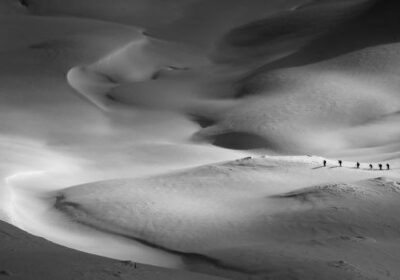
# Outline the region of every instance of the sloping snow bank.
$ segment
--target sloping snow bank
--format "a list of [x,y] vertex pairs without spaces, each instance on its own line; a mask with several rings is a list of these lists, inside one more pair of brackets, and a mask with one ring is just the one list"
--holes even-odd
[[[337,272],[346,279],[358,274],[364,276],[381,276],[380,265],[386,265],[393,275],[399,275],[400,271],[390,263],[398,258],[395,240],[400,237],[396,229],[400,222],[395,213],[400,199],[399,170],[370,170],[365,162],[360,169],[356,169],[353,162],[344,162],[344,167],[338,167],[337,162],[328,160],[328,167],[322,167],[322,158],[310,157],[267,157],[252,159],[245,159],[214,165],[209,165],[167,175],[138,179],[114,180],[87,184],[66,189],[58,194],[55,208],[63,212],[72,220],[100,230],[120,236],[128,237],[148,245],[182,256],[187,268],[203,272],[226,276],[242,277],[253,274],[264,277],[274,275],[303,277],[317,275],[330,278]],[[376,263],[372,267],[365,255],[378,247],[381,252],[370,257]],[[355,249],[347,252],[346,243]],[[383,254],[393,254],[392,258],[386,258]],[[386,246],[393,241],[393,248]],[[331,250],[333,244],[340,247]],[[358,267],[354,271],[347,267]]]

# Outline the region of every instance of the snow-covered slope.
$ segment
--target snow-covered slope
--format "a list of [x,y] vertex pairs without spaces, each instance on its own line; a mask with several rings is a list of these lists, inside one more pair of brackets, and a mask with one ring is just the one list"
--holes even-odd
[[[110,257],[188,269],[235,278],[304,279],[399,279],[397,244],[397,207],[398,193],[400,85],[398,81],[400,61],[398,0],[284,0],[170,0],[70,0],[0,0],[0,153],[2,160],[0,164],[0,217],[29,232],[73,248]],[[392,171],[376,171],[377,161],[392,164]],[[329,158],[327,168],[321,167],[322,157],[306,157],[308,153]],[[341,169],[335,165],[338,159],[348,160]],[[355,161],[363,162],[360,170],[354,169]],[[238,157],[268,155],[235,161]],[[371,161],[376,169],[367,169]]]
[[[328,167],[322,167],[322,158],[310,157],[264,157],[266,158],[245,159],[213,165],[209,165],[167,175],[146,178],[105,181],[68,188],[57,195],[56,208],[62,211],[75,221],[116,235],[134,239],[143,243],[181,256],[187,268],[196,271],[243,279],[249,275],[287,279],[291,277],[302,279],[332,279],[333,275],[341,275],[342,279],[352,279],[358,274],[363,279],[374,277],[381,279],[395,279],[399,274],[395,264],[398,257],[396,244],[397,230],[400,221],[394,213],[398,207],[400,198],[399,170],[370,170],[367,164],[363,163],[360,169],[356,169],[353,162],[345,162],[340,168],[335,161],[328,160]],[[389,277],[381,270],[381,265],[392,272]]]

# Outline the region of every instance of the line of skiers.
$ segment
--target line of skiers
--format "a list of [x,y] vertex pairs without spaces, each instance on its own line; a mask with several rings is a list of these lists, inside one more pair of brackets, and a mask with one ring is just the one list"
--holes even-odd
[[[383,170],[383,166],[382,164],[378,164],[379,170]],[[341,168],[342,166],[342,162],[343,164],[342,160],[338,160],[338,163]],[[358,169],[360,168],[360,164],[358,161],[356,164],[356,168]],[[386,169],[389,170],[390,170],[390,166],[388,162],[386,165]],[[323,162],[324,167],[326,167],[327,163],[327,162],[325,159]],[[372,170],[373,169],[373,165],[371,164],[369,164],[369,168]]]

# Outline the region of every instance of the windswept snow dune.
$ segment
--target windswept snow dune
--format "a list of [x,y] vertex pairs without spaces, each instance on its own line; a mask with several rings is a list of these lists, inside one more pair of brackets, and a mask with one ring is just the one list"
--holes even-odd
[[[198,137],[212,140],[227,133],[244,133],[265,139],[265,147],[276,149],[283,153],[309,154],[314,153],[329,156],[346,155],[350,158],[353,149],[371,147],[378,149],[395,144],[398,138],[398,128],[396,115],[399,110],[398,59],[399,49],[396,29],[400,26],[397,15],[393,12],[398,6],[397,1],[380,1],[371,6],[372,3],[364,3],[362,7],[370,7],[365,12],[353,18],[347,23],[338,23],[323,34],[318,34],[300,46],[290,43],[291,53],[283,58],[270,61],[237,79],[234,84],[236,89],[232,90],[236,104],[219,115],[213,126],[205,128],[198,133]],[[269,20],[245,27],[255,32],[260,29],[269,34],[271,38],[261,42],[254,40],[236,48],[235,59],[241,54],[263,52],[257,55],[257,60],[261,55],[274,56],[278,54],[263,45],[274,41],[274,35],[279,37],[278,43],[289,41],[280,38],[280,28],[273,29],[269,21],[278,25],[280,19],[267,19]],[[297,29],[300,25],[295,24],[288,34],[298,40],[298,33],[308,35],[306,27]],[[307,9],[297,15],[308,24],[313,17],[306,13]],[[371,148],[369,157],[375,153]],[[231,147],[229,143],[223,147]],[[279,26],[288,26],[283,23]]]
[[358,0],[354,1],[309,1],[293,8],[246,24],[242,26],[238,25],[222,37],[213,56],[217,62],[232,63],[247,63],[262,59],[265,61],[272,60],[276,57],[285,56],[297,51],[331,29],[348,21],[364,11],[371,6],[372,1]]
[[186,42],[211,48],[215,41],[226,32],[232,28],[275,13],[310,1],[304,0],[271,0],[267,2],[263,0],[221,0],[217,2],[210,0],[172,0],[168,1],[156,0],[116,0],[112,2],[108,0],[71,0],[67,2],[59,0],[28,0],[28,10],[35,15],[51,16],[58,15],[80,17],[115,22],[142,27],[155,37],[181,42]]
[[0,259],[1,266],[0,277],[6,279],[8,278],[20,280],[33,279],[90,280],[119,278],[140,279],[160,279],[161,274],[163,279],[175,279],[222,280],[222,278],[175,270],[157,267],[135,263],[131,261],[122,261],[109,259],[102,257],[87,254],[53,244],[41,238],[33,236],[1,221],[0,222],[0,246],[1,250]]
[[[69,0],[0,0],[0,177],[0,218],[24,230],[65,246],[98,255],[240,279],[399,279],[398,227],[400,139],[400,44],[399,2],[395,0],[218,0]],[[57,249],[68,266],[70,252]],[[391,163],[391,170],[378,170],[378,163]],[[32,251],[21,251],[22,257],[30,258]],[[344,159],[344,167],[338,167],[337,159]],[[328,162],[327,167],[320,166],[325,158]],[[357,161],[362,163],[360,169],[354,168]]]
[[[133,239],[156,248],[181,256],[187,268],[196,271],[247,280],[246,275],[254,275],[262,279],[274,277],[281,279],[293,277],[303,279],[330,279],[335,273],[343,279],[369,279],[375,277],[382,279],[391,279],[399,274],[396,263],[399,257],[397,245],[399,218],[391,213],[398,211],[400,196],[400,174],[398,170],[388,171],[369,170],[367,164],[356,170],[352,163],[346,161],[343,167],[337,167],[336,162],[328,161],[328,167],[321,167],[322,158],[304,157],[293,158],[277,157],[245,159],[214,165],[210,165],[167,175],[140,179],[128,179],[97,182],[69,188],[57,195],[56,207],[77,222],[111,233]],[[391,276],[386,275],[377,267],[382,267],[391,272]]]

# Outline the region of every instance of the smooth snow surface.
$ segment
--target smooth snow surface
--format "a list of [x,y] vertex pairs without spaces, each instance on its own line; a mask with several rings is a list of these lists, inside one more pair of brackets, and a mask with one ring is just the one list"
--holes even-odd
[[[394,0],[317,0],[219,0],[150,0],[111,1],[107,0],[30,0],[24,1],[0,0],[0,157],[0,218],[28,232],[78,250],[110,257],[240,279],[399,279],[398,227],[400,167],[400,72],[399,3]],[[378,170],[378,163],[391,163],[391,170]],[[338,159],[344,160],[343,167],[338,167]],[[320,166],[325,158],[328,162],[327,167]],[[357,161],[362,163],[360,169],[354,168]]]

